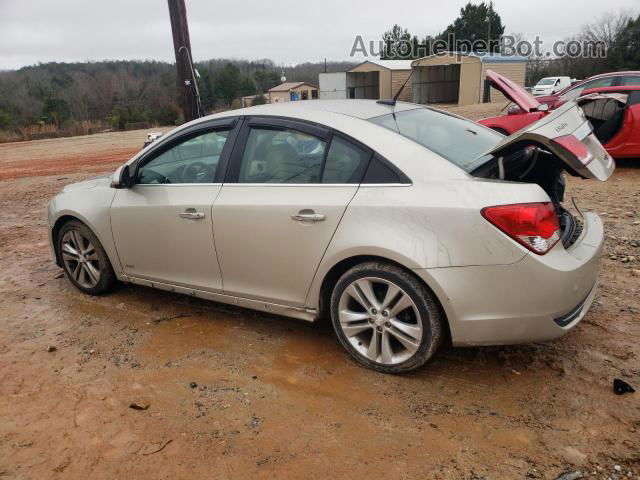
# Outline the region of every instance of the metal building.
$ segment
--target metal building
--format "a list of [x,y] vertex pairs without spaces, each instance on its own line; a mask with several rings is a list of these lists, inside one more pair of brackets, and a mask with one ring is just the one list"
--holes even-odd
[[[342,99],[346,98],[357,99],[391,99],[411,75],[411,60],[380,60],[376,59],[362,62],[346,72],[328,73],[321,73],[319,77],[320,99]],[[408,82],[398,100],[411,101],[411,82]]]
[[[380,99],[387,99],[392,98],[410,76],[411,72],[411,60],[368,60],[356,66],[346,72],[346,82],[347,98]],[[398,100],[410,101],[411,97],[411,85],[407,84]]]
[[[485,70],[491,69],[524,86],[527,57],[494,55],[470,54],[464,54],[453,52],[440,54],[433,55],[414,60],[411,65],[413,70],[412,82],[412,102],[421,104],[444,103],[464,105],[483,102]],[[507,99],[493,90],[490,93],[490,101],[503,101]]]
[[322,99],[347,99],[346,82],[347,84],[346,78],[347,72],[336,72],[334,73],[319,73],[319,91],[320,89],[319,98]]

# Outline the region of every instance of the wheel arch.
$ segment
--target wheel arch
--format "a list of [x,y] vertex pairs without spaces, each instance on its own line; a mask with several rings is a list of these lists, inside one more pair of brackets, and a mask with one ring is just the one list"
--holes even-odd
[[439,287],[433,288],[422,276],[417,275],[415,271],[399,262],[383,256],[375,255],[355,255],[343,259],[334,264],[325,274],[320,285],[318,300],[318,318],[323,319],[329,318],[330,312],[330,299],[333,288],[341,276],[351,268],[362,263],[373,261],[383,262],[397,267],[407,272],[415,278],[431,292],[436,300],[441,315],[444,320],[443,327],[445,330],[445,338],[450,339],[450,329],[447,311],[444,306],[441,296],[445,294]]
[[86,225],[86,222],[82,221],[79,217],[69,214],[63,214],[55,220],[52,229],[52,240],[53,250],[55,257],[55,264],[62,268],[62,263],[58,246],[58,239],[60,231],[64,225],[74,220],[80,221]]
[[116,258],[115,260],[107,247],[110,243],[101,237],[97,229],[82,215],[76,212],[66,210],[59,213],[51,228],[51,235],[52,249],[54,253],[56,265],[62,267],[62,263],[58,246],[58,235],[63,226],[71,221],[78,221],[87,227],[97,238],[104,249],[112,266],[119,265]]

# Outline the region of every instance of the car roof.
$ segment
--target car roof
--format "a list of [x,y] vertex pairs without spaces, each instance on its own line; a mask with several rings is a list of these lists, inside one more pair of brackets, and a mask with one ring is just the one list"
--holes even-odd
[[562,90],[556,93],[557,96],[561,96],[571,90],[578,88],[587,82],[595,79],[608,77],[609,76],[620,76],[627,75],[636,76],[640,76],[640,71],[622,71],[618,72],[611,72],[593,75],[582,80],[576,82]]
[[396,102],[395,106],[379,103],[375,100],[353,100],[349,99],[333,100],[314,100],[283,102],[254,106],[235,110],[228,112],[224,112],[228,115],[240,116],[245,115],[274,115],[291,116],[295,117],[296,112],[315,110],[340,114],[362,119],[368,119],[387,114],[420,108],[424,108],[424,106],[405,102]]
[[[416,142],[397,133],[367,120],[382,115],[419,109],[435,109],[421,105],[403,102],[398,102],[394,105],[379,104],[374,100],[342,100],[308,100],[262,105],[221,112],[194,120],[180,126],[163,136],[160,141],[167,142],[175,135],[202,123],[222,119],[245,116],[264,116],[283,117],[313,122],[332,128],[363,143],[383,157],[388,158],[414,181],[426,181],[434,176],[442,178],[466,178],[467,174],[457,166]],[[135,162],[147,150],[143,149],[130,159],[129,163]],[[459,117],[455,114],[436,110],[444,115]],[[416,162],[416,158],[429,158],[427,162]]]
[[591,93],[606,93],[627,92],[640,91],[640,86],[636,85],[632,86],[619,86],[597,87],[585,89],[580,96],[584,96]]
[[610,76],[618,76],[625,75],[640,76],[640,71],[622,71],[618,72],[613,72],[598,74],[591,76],[584,80],[584,81],[592,79]]

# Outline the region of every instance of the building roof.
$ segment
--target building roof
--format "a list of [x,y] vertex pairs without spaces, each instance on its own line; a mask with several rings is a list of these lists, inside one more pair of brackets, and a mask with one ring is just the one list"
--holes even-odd
[[303,85],[307,85],[314,88],[318,88],[313,85],[306,82],[286,82],[272,88],[268,90],[270,92],[289,91]]
[[382,60],[377,58],[375,59],[365,60],[351,69],[350,71],[359,66],[367,63],[371,63],[379,66],[386,69],[391,70],[411,70],[411,66],[412,60]]
[[477,53],[469,53],[452,51],[454,52],[442,52],[423,57],[415,60],[411,63],[415,66],[419,65],[421,60],[440,57],[449,57],[453,56],[460,57],[477,58],[483,63],[526,63],[529,59],[523,56],[495,54]]
[[480,58],[483,63],[525,63],[528,61],[528,57],[513,55],[492,54],[480,53],[473,53],[469,55],[475,56]]

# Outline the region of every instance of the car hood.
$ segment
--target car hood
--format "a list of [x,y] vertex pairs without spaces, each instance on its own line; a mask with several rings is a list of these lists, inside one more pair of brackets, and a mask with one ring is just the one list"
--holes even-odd
[[536,98],[535,98],[521,86],[509,79],[490,69],[486,71],[486,77],[492,86],[498,90],[510,100],[520,107],[524,112],[531,112],[536,110],[541,105]]
[[504,153],[517,145],[537,144],[550,151],[566,164],[568,170],[584,178],[593,178],[603,181],[609,179],[615,168],[615,163],[595,136],[591,124],[575,100],[571,100],[539,120],[525,127],[500,141],[489,153],[497,158],[501,157]]
[[63,192],[67,192],[79,190],[86,189],[94,188],[100,185],[104,185],[109,186],[110,184],[111,174],[106,174],[108,175],[103,175],[89,179],[67,185],[63,188]]

